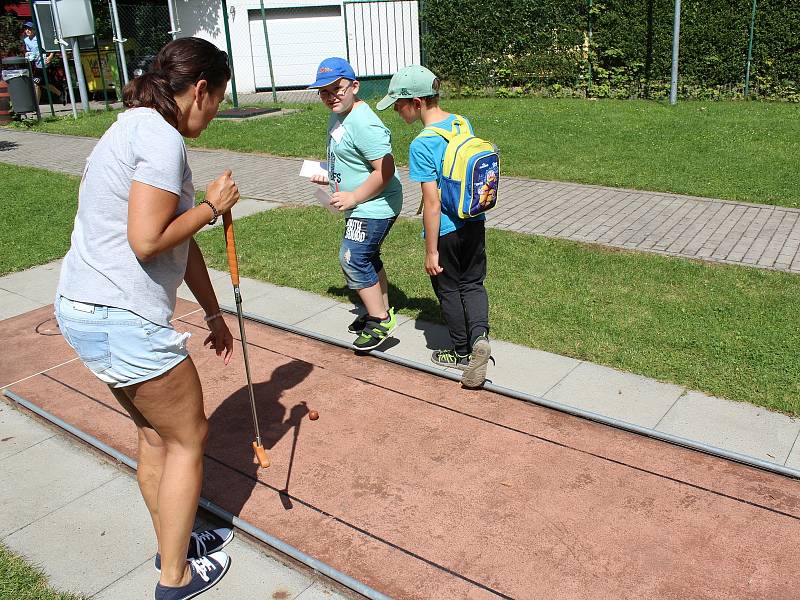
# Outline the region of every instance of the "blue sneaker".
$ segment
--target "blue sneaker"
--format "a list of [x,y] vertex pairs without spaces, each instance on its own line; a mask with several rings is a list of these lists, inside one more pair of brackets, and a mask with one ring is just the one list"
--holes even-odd
[[170,587],[157,584],[154,596],[155,600],[188,600],[214,587],[222,578],[230,567],[230,559],[225,552],[217,552],[207,556],[190,560],[189,565],[191,573],[191,580],[187,585],[180,587]]
[[[226,528],[217,528],[219,529],[208,530],[197,533],[192,531],[188,548],[187,556],[187,560],[199,558],[218,551],[227,545],[234,537],[233,530]],[[155,569],[160,572],[161,568],[161,558],[159,553],[157,553],[154,560]]]

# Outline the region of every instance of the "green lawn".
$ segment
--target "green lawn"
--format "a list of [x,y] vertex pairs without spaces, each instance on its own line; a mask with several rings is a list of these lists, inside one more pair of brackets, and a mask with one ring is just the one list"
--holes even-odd
[[[800,332],[795,324],[800,310],[800,278],[790,274],[748,268],[696,262],[650,254],[619,251],[497,230],[487,231],[492,334],[495,338],[602,364],[695,389],[800,416],[800,358],[795,350],[800,346]],[[349,297],[336,259],[342,224],[323,208],[280,208],[238,221],[236,234],[242,275],[342,299]],[[59,257],[66,251],[75,208],[76,178],[55,173],[0,165],[0,177],[10,182],[0,232],[4,273]],[[384,245],[384,258],[392,286],[392,301],[405,315],[439,322],[439,308],[424,271],[420,221],[400,219]],[[211,266],[227,270],[222,232],[219,228],[197,236]],[[27,190],[32,182],[47,192],[47,203],[33,202]]]
[[[795,350],[800,344],[796,321],[800,306],[800,277],[748,268],[700,263],[654,255],[619,251],[491,229],[487,235],[489,274],[486,285],[490,295],[492,334],[496,338],[613,367],[736,400],[740,400],[800,416],[800,361]],[[342,299],[349,297],[338,266],[337,253],[342,224],[320,208],[281,208],[238,221],[236,235],[242,275]],[[405,315],[439,322],[438,306],[423,268],[423,246],[419,221],[399,220],[384,245],[384,260],[392,287],[391,300]],[[227,270],[222,231],[210,231],[197,236],[211,266]]]
[[[504,174],[540,179],[558,180],[678,193],[795,207],[800,207],[800,169],[796,168],[800,149],[800,105],[787,103],[745,102],[682,102],[673,107],[657,102],[530,98],[526,99],[454,99],[442,101],[445,109],[470,116],[479,134],[497,143],[502,153]],[[201,138],[190,145],[278,155],[323,158],[327,110],[320,104],[298,106],[300,112],[281,118],[266,118],[240,122],[214,121]],[[76,135],[99,136],[116,117],[113,113],[101,113],[76,120],[66,118],[36,126],[36,130]],[[379,113],[392,131],[394,152],[400,164],[407,164],[407,147],[419,127],[405,125],[393,111]]]
[[0,163],[0,196],[3,214],[0,224],[0,275],[21,270],[62,257],[68,249],[73,220],[77,206],[77,194],[79,178],[32,168],[19,167]]
[[54,592],[48,588],[45,576],[37,569],[29,565],[20,557],[11,552],[0,543],[0,600],[80,600],[86,597],[71,594]]

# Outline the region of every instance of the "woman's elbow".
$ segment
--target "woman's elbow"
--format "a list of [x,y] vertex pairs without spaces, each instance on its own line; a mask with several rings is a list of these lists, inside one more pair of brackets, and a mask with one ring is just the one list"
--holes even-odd
[[136,241],[129,239],[129,244],[136,258],[141,262],[148,262],[154,258],[158,254],[157,249],[154,244],[138,241]]

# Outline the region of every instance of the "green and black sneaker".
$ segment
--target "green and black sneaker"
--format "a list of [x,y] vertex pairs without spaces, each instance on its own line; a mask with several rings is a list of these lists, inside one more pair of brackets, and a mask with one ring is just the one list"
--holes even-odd
[[467,368],[470,356],[468,354],[462,355],[451,349],[434,350],[431,356],[431,361],[438,366],[447,367],[463,370]]
[[383,320],[378,320],[374,317],[368,317],[363,329],[358,338],[354,341],[353,346],[356,350],[367,351],[378,347],[387,339],[397,326],[397,321],[394,313],[394,309],[390,308],[388,312],[388,317]]
[[357,317],[348,327],[348,331],[353,334],[360,334],[363,330],[369,318],[369,314],[365,314]]

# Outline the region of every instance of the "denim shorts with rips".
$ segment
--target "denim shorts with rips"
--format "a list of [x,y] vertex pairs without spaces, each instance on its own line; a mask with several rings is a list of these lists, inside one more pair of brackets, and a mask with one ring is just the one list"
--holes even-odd
[[381,246],[397,218],[379,219],[355,218],[351,217],[345,220],[345,230],[339,253],[339,261],[347,282],[348,288],[355,290],[371,287],[379,281],[378,274],[383,267],[380,252]]

